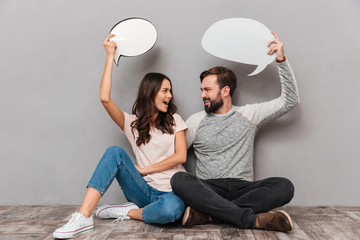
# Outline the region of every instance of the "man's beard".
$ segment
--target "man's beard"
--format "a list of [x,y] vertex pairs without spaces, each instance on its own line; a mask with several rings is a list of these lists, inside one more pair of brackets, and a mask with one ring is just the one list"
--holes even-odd
[[208,113],[215,113],[219,108],[223,106],[223,100],[221,99],[221,95],[220,90],[216,98],[216,99],[213,100],[209,98],[204,98],[203,101],[208,100],[210,101],[210,106],[205,106],[205,111]]

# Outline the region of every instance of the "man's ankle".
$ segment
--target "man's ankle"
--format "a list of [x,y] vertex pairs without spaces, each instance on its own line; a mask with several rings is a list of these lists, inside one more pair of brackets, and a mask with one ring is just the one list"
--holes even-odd
[[258,219],[258,215],[255,221],[254,228],[259,228]]

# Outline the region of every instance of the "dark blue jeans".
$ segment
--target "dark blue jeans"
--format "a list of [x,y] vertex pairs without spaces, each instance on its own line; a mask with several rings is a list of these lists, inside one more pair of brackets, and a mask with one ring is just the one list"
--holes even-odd
[[221,179],[214,179],[202,180],[189,173],[183,172],[178,172],[172,177],[171,182],[173,192],[182,199],[187,204],[200,211],[208,214],[220,220],[237,225],[240,228],[254,228],[255,222],[258,214],[282,206],[287,203],[293,198],[294,192],[294,186],[287,178],[268,178],[263,180],[251,182],[240,179],[231,178]]
[[142,216],[145,223],[156,223],[163,224],[173,222],[181,217],[185,209],[185,204],[181,199],[172,192],[162,192],[148,185],[138,171],[125,150],[120,147],[114,146],[110,146],[106,151],[97,166],[90,181],[87,186],[99,191],[102,196],[116,177],[120,185],[126,198],[143,209]]

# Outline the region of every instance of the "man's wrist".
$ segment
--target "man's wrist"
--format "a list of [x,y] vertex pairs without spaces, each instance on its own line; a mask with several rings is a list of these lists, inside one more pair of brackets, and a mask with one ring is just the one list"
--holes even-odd
[[288,59],[284,56],[285,57],[281,60],[276,60],[277,63],[279,63],[283,62],[287,60]]

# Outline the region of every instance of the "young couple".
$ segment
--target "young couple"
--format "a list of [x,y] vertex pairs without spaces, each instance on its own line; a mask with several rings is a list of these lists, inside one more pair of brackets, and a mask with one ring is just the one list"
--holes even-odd
[[[294,192],[293,184],[285,178],[270,178],[254,182],[253,171],[253,147],[255,135],[259,128],[289,111],[299,102],[297,87],[293,73],[284,55],[282,43],[273,32],[275,38],[268,43],[269,50],[268,54],[276,53],[276,57],[282,89],[281,96],[271,101],[239,107],[233,106],[231,98],[236,87],[236,77],[232,70],[222,67],[215,67],[203,72],[200,76],[203,102],[205,110],[193,115],[185,122],[176,112],[176,107],[173,103],[172,87],[170,79],[162,73],[147,73],[140,84],[137,98],[130,114],[121,111],[111,99],[112,72],[114,55],[117,47],[115,42],[109,40],[113,35],[108,35],[103,43],[107,56],[103,75],[101,81],[100,98],[103,105],[110,116],[129,140],[136,158],[136,166],[123,148],[114,146],[108,148],[98,164],[87,186],[87,191],[80,208],[65,225],[54,231],[53,238],[71,238],[76,235],[94,229],[92,213],[98,202],[116,177],[125,196],[129,202],[121,205],[105,205],[98,208],[95,215],[100,218],[131,219],[141,220],[147,223],[167,224],[182,218],[183,225],[188,226],[222,221],[234,224],[241,228],[261,229],[288,232],[294,228],[293,223],[289,215],[284,211],[266,212],[287,203],[292,199]],[[186,162],[187,150],[192,144],[196,157],[196,176],[186,172],[182,164]]]

